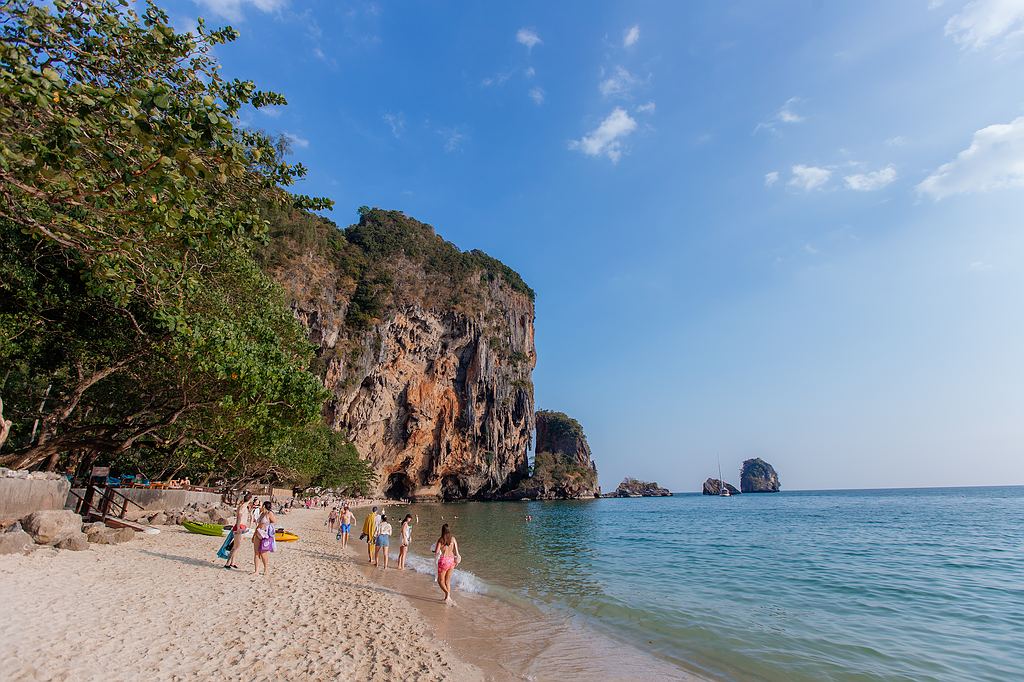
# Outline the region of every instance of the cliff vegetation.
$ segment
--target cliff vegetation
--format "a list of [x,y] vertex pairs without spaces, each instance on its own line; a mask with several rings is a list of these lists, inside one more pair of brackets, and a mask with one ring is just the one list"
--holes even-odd
[[253,82],[223,79],[212,50],[235,39],[233,29],[213,30],[201,23],[190,33],[176,33],[165,13],[153,5],[137,8],[109,0],[43,3],[12,0],[5,3],[0,35],[0,364],[5,368],[0,393],[0,465],[82,472],[92,463],[145,471],[149,476],[188,475],[196,480],[268,481],[322,478],[368,481],[372,472],[353,453],[342,434],[329,431],[320,418],[328,392],[308,368],[314,351],[285,302],[284,292],[259,266],[256,255],[268,236],[268,213],[328,208],[331,202],[286,191],[306,170],[285,160],[286,145],[261,133],[236,126],[241,108],[285,104],[283,96],[258,90]]

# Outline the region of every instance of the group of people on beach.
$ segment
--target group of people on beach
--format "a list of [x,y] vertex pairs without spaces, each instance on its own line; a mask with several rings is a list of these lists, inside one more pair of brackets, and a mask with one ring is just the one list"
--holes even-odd
[[[366,542],[369,562],[384,569],[388,569],[390,552],[390,539],[393,532],[393,528],[385,512],[374,505],[362,524],[360,538]],[[453,570],[462,560],[457,541],[450,531],[449,524],[442,525],[440,536],[432,548],[437,564],[437,582],[444,595],[444,604],[454,605],[451,595],[451,579]],[[408,552],[412,539],[412,514],[406,514],[401,523],[399,534],[400,543],[397,568],[405,570]],[[346,504],[344,511],[353,518]]]
[[269,575],[269,554],[276,550],[275,538],[277,518],[270,499],[261,504],[257,496],[249,494],[241,497],[236,509],[235,519],[230,533],[218,555],[227,554],[225,569],[237,569],[236,556],[242,544],[242,539],[251,535],[254,552],[254,575],[258,575],[261,564],[263,568],[263,575]]

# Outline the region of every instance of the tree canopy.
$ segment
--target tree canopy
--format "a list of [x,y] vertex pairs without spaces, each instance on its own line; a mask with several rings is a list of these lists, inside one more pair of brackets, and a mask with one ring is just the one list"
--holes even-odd
[[312,477],[338,458],[338,446],[320,419],[327,392],[308,368],[314,350],[286,306],[282,292],[261,269],[254,255],[268,239],[270,211],[328,208],[332,202],[287,191],[307,171],[286,161],[286,145],[261,132],[240,128],[236,117],[243,108],[286,104],[282,95],[258,90],[252,81],[224,79],[211,49],[237,37],[233,28],[209,29],[201,19],[193,32],[176,34],[163,11],[151,4],[137,12],[131,3],[112,0],[58,0],[42,6],[28,0],[7,0],[0,9],[0,364],[0,406],[11,423],[0,438],[0,464],[18,467],[72,467],[85,460],[148,468],[148,472],[183,471],[238,480]]

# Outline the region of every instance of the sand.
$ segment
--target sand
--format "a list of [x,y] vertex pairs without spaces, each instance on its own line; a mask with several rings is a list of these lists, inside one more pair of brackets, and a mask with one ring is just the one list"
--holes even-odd
[[[485,671],[464,661],[438,636],[421,611],[411,605],[410,596],[430,604],[435,594],[404,595],[379,583],[365,564],[365,544],[358,542],[344,554],[324,525],[326,510],[300,510],[281,517],[278,524],[301,535],[300,542],[278,545],[279,551],[271,555],[270,578],[252,576],[251,550],[239,554],[242,571],[226,571],[215,554],[223,539],[191,534],[176,526],[162,527],[160,535],[137,535],[133,542],[120,545],[92,545],[89,551],[76,552],[39,549],[29,555],[0,556],[3,603],[0,621],[0,660],[4,660],[4,680],[75,680],[286,679],[319,680],[334,679],[469,680],[484,679]],[[430,583],[418,581],[420,593]]]

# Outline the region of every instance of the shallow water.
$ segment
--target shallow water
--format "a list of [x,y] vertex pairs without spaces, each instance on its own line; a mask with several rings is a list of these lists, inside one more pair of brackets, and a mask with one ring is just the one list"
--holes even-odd
[[[724,498],[684,495],[667,498],[518,503],[416,504],[407,509],[419,517],[412,552],[426,557],[442,521],[451,523],[465,558],[454,579],[457,590],[485,593],[513,604],[538,604],[547,617],[598,632],[679,667],[719,679],[806,680],[886,679],[896,680],[1024,679],[1024,487],[803,492]],[[419,559],[414,567],[429,574],[434,569],[429,559]]]

